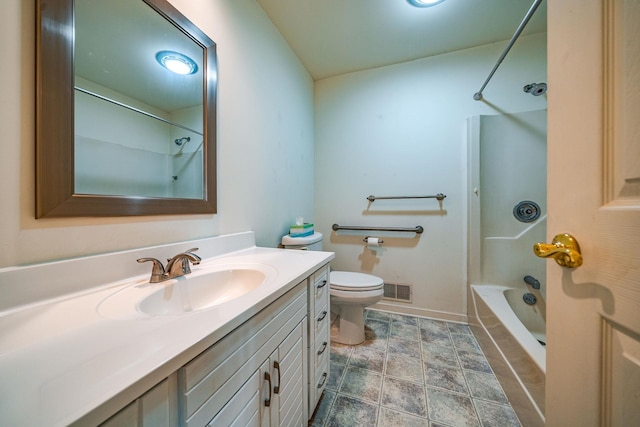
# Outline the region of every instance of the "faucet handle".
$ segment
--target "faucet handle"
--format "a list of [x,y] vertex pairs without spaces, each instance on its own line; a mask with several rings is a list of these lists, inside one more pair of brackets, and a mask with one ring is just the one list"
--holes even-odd
[[187,250],[184,252],[191,255],[197,260],[192,260],[192,263],[196,265],[200,263],[201,259],[202,260],[200,256],[196,255],[194,252],[199,250],[199,248],[192,248]]
[[525,283],[532,287],[534,289],[540,289],[540,283],[537,279],[530,275],[526,275],[523,279]]
[[156,283],[161,281],[165,273],[165,269],[161,261],[155,258],[149,258],[145,257],[145,258],[136,259],[138,263],[151,262],[153,263],[152,271],[150,279],[150,283]]
[[193,253],[200,248],[190,248],[183,253],[187,256],[182,257],[182,269],[185,275],[191,273],[191,268],[189,264],[190,260],[193,265],[198,265],[201,261],[201,257]]

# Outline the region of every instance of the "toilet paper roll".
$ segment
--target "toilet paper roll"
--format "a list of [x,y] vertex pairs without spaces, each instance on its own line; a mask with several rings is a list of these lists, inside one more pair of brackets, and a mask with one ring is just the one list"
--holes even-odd
[[375,237],[367,237],[366,242],[367,240],[367,246],[373,246],[375,247],[380,246],[380,245],[382,242],[379,238]]

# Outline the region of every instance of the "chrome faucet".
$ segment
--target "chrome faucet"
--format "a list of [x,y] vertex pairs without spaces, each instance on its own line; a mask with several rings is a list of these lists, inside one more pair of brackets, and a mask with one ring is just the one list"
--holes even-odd
[[192,248],[184,252],[177,254],[172,258],[167,260],[166,270],[166,274],[170,274],[171,278],[180,276],[191,273],[191,270],[189,261],[191,261],[195,266],[201,262],[201,258],[193,252],[198,251],[198,248]]
[[201,258],[194,253],[199,248],[192,248],[176,255],[172,258],[167,260],[167,264],[165,268],[162,263],[162,262],[155,258],[141,258],[136,261],[140,263],[147,262],[152,262],[153,264],[152,271],[149,282],[152,283],[157,283],[187,274],[191,273],[190,262],[196,265],[201,262]]

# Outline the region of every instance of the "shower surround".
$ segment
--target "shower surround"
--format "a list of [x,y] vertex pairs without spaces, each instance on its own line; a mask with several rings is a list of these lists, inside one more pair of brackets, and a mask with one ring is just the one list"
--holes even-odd
[[[469,142],[468,303],[469,323],[524,425],[544,425],[545,346],[545,331],[546,263],[533,254],[533,244],[546,240],[546,109],[523,113],[473,117],[468,120]],[[539,290],[524,281],[524,276],[531,276],[539,281]]]

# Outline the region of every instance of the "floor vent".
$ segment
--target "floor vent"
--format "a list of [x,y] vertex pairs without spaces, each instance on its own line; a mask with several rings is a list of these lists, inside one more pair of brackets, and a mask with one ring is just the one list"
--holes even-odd
[[398,301],[405,302],[412,302],[412,288],[410,284],[406,284],[384,283],[384,292],[383,299],[388,300]]

